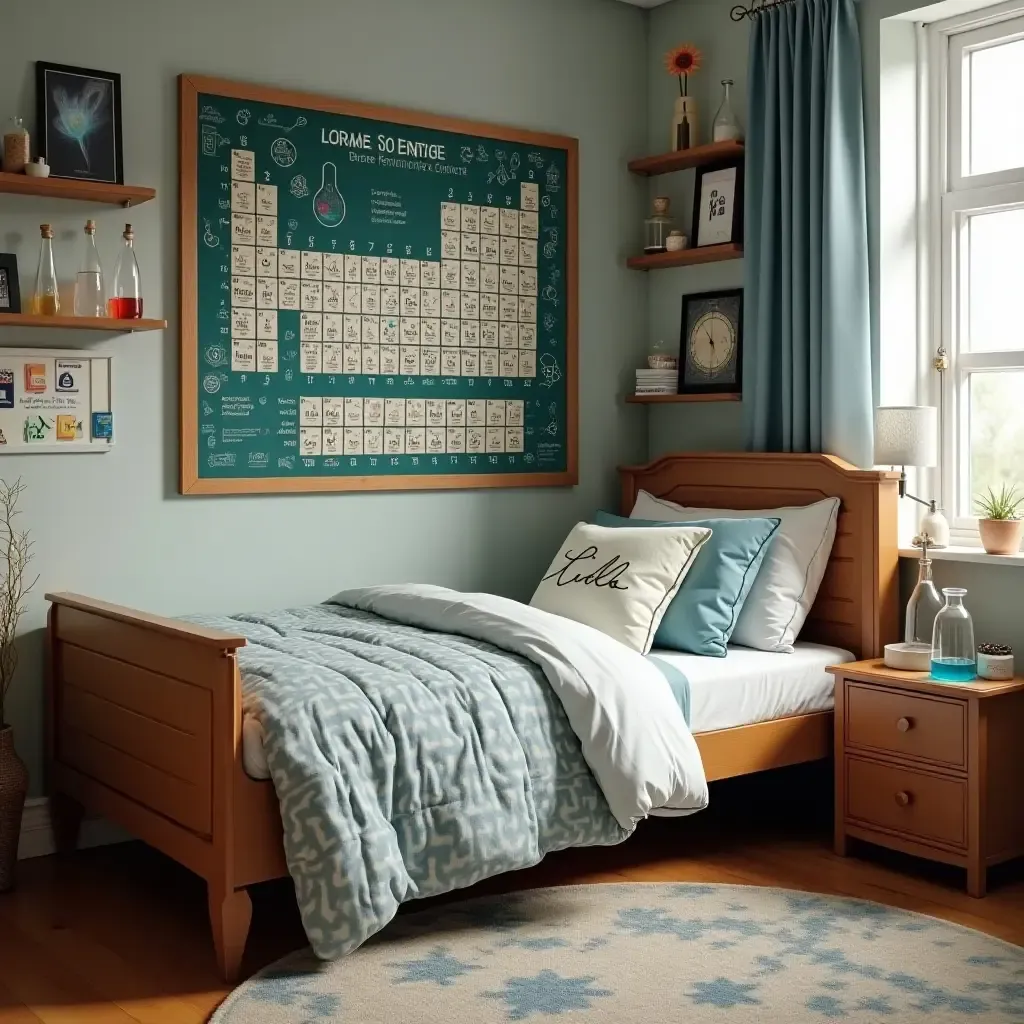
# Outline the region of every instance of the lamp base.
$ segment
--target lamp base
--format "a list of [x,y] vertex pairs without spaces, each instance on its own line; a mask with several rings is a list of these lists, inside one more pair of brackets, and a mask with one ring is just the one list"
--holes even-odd
[[950,538],[950,530],[948,522],[940,510],[933,507],[926,512],[920,522],[919,533],[928,537],[929,546],[933,548],[945,548],[949,546]]

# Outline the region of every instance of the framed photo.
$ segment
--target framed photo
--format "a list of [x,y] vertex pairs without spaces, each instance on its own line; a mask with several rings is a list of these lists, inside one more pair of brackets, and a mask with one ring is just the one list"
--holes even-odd
[[683,295],[682,309],[678,390],[680,394],[740,393],[742,389],[742,321],[743,289],[730,289]]
[[39,150],[50,166],[53,177],[123,184],[121,81],[119,74],[37,61],[37,129]]
[[17,259],[15,254],[5,253],[0,253],[0,313],[21,313],[20,293]]
[[741,162],[730,162],[698,168],[696,175],[692,224],[693,246],[701,246],[742,242],[743,228],[743,171]]

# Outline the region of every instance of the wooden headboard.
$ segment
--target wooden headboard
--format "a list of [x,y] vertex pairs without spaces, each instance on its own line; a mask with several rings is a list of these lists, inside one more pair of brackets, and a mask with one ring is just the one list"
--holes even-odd
[[837,533],[822,586],[799,639],[843,647],[861,658],[881,656],[884,645],[899,639],[898,557],[897,530],[898,472],[860,470],[833,456],[820,454],[687,452],[669,455],[643,466],[621,468],[621,514],[629,515],[639,490],[688,506],[736,509],[762,509],[794,505],[807,505],[829,496],[841,498]]

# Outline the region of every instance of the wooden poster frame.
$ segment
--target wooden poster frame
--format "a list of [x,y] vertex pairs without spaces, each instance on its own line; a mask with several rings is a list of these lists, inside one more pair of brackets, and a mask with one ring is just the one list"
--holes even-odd
[[[463,119],[209,77],[183,74],[179,76],[180,200],[180,238],[181,260],[180,289],[181,353],[180,366],[180,490],[182,494],[285,493],[390,490],[424,490],[551,486],[571,486],[578,483],[578,143],[576,138]],[[197,155],[199,93],[209,93],[237,99],[309,108],[329,113],[381,120],[435,130],[449,131],[565,150],[567,162],[566,339],[566,470],[560,473],[468,474],[230,479],[204,479],[199,477],[198,384],[198,236]]]

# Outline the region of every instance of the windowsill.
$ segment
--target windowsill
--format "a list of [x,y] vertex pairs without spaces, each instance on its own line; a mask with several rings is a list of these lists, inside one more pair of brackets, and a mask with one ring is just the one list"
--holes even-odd
[[[934,560],[941,561],[970,562],[991,565],[1014,566],[1024,566],[1024,551],[1011,555],[995,555],[987,553],[982,547],[951,546],[946,548],[929,548],[929,557]],[[900,557],[918,560],[920,556],[920,548],[901,546],[899,550]]]

